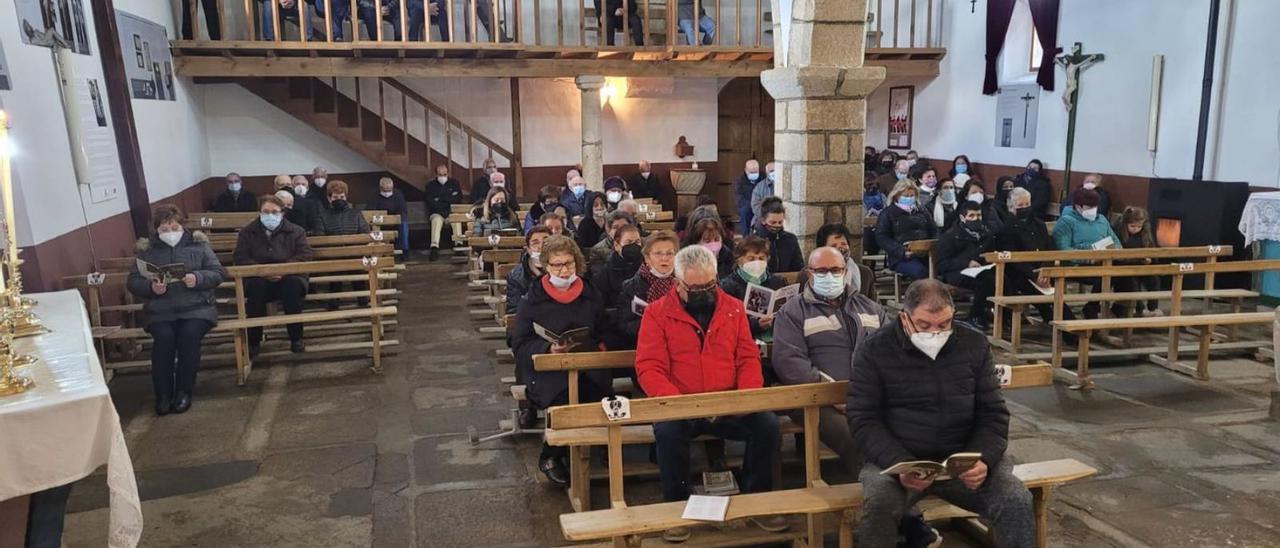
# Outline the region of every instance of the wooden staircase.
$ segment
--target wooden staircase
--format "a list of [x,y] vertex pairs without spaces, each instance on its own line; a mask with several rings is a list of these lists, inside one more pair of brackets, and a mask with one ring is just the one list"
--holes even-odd
[[[341,78],[349,84],[354,80],[354,86],[339,86],[339,78],[288,77],[284,78],[245,78],[236,80],[241,86],[322,133],[331,137],[419,189],[425,189],[426,183],[434,177],[434,165],[448,164],[454,177],[469,182],[477,176],[485,158],[494,158],[500,168],[510,168],[519,189],[522,185],[521,162],[518,156],[453,116],[445,109],[392,78]],[[444,142],[432,143],[432,131],[445,134]],[[466,147],[454,146],[456,141],[466,142]]]

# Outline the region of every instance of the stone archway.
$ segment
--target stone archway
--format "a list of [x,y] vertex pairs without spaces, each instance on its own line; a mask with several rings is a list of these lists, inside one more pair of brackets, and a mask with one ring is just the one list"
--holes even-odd
[[[805,241],[805,249],[812,249],[816,232],[824,223],[844,222],[856,237],[862,234],[863,143],[866,120],[866,97],[885,79],[884,67],[864,67],[866,0],[771,0],[775,16],[775,68],[761,73],[761,83],[775,99],[775,159],[780,165],[776,194],[783,199],[788,212],[787,228]],[[855,255],[861,255],[861,237],[851,242]]]

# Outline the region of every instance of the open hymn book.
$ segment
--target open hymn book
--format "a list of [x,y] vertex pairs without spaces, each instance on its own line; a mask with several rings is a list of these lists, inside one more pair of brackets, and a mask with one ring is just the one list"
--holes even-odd
[[150,281],[164,283],[166,284],[179,282],[189,272],[183,263],[177,263],[162,265],[156,265],[140,259],[136,259],[136,265],[139,273]]
[[975,466],[982,457],[981,453],[971,453],[964,452],[953,454],[941,463],[927,460],[900,462],[882,471],[881,474],[888,475],[898,475],[906,473],[913,473],[922,478],[932,478],[936,480],[948,480],[957,477]]
[[533,326],[535,333],[541,338],[554,345],[558,344],[573,349],[580,346],[588,346],[591,340],[590,327],[582,327],[571,329],[562,333],[556,333],[547,329],[535,322]]

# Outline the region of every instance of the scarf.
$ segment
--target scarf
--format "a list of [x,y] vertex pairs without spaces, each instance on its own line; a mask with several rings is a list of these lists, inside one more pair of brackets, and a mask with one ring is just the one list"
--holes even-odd
[[940,228],[945,227],[945,220],[949,213],[948,209],[954,212],[954,201],[950,204],[945,204],[939,197],[936,201],[933,213],[933,218],[935,225]]
[[665,278],[659,278],[653,274],[648,264],[644,264],[639,268],[638,273],[641,277],[648,285],[648,291],[646,295],[646,303],[652,303],[669,293],[675,283],[675,279],[673,275]]
[[584,286],[581,276],[577,277],[571,285],[566,290],[561,290],[552,285],[547,274],[541,278],[541,283],[543,288],[551,299],[560,304],[570,304],[581,296]]

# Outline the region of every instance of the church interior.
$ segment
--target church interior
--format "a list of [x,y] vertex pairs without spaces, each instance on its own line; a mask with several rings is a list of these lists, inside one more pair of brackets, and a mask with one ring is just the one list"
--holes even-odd
[[1270,46],[1280,1],[1244,0],[0,0],[0,548],[269,547],[838,546],[842,548],[1269,547],[1280,545],[1280,368],[1280,64]]

